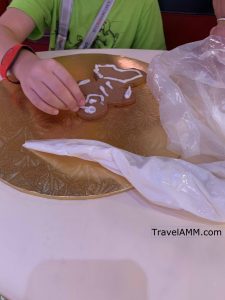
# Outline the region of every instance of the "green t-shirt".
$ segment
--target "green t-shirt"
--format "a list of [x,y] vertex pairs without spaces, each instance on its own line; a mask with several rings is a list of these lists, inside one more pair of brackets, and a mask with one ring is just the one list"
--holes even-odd
[[[92,48],[125,48],[148,49],[165,49],[165,43],[161,16],[157,0],[116,0],[102,28],[92,46]],[[48,28],[50,31],[50,49],[54,49],[57,35],[61,5],[61,0],[13,0],[9,7],[17,8],[23,11],[34,20],[36,27],[30,36],[31,39],[40,39]],[[78,48],[91,26],[101,7],[103,0],[74,0],[73,8],[67,40],[65,48],[69,49],[74,48]]]

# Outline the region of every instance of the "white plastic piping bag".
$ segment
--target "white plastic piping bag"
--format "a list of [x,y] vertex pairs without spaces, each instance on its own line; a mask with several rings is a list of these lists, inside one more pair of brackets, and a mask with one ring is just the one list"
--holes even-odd
[[50,140],[28,141],[23,145],[26,148],[33,150],[60,155],[73,156],[83,159],[97,162],[109,170],[126,178],[134,187],[138,191],[148,200],[153,203],[166,207],[186,211],[198,216],[212,221],[225,222],[225,162],[219,162],[195,165],[182,160],[162,157],[143,157],[111,146],[101,142],[90,140],[68,139],[60,139],[58,140]]

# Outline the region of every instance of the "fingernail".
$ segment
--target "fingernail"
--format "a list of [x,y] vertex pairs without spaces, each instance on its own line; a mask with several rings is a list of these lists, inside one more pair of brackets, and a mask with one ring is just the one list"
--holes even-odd
[[53,113],[54,115],[58,115],[59,114],[59,110],[54,110]]
[[81,106],[85,105],[85,100],[86,102],[85,98],[81,98],[80,100],[79,98],[79,103]]

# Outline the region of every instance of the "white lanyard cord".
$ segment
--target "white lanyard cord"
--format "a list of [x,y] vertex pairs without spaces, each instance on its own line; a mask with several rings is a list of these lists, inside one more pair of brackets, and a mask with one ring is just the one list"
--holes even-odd
[[61,6],[61,12],[59,24],[58,33],[56,41],[56,50],[62,50],[65,48],[65,44],[67,39],[68,32],[71,16],[72,11],[73,7],[73,0],[63,0]]
[[[79,49],[90,48],[96,38],[104,23],[115,1],[116,0],[104,0],[104,2],[98,14],[91,27],[86,36],[79,47]],[[58,33],[56,41],[56,50],[63,50],[65,47],[65,45],[67,38],[69,27],[73,5],[74,0],[62,0],[61,9],[61,13],[60,17]]]

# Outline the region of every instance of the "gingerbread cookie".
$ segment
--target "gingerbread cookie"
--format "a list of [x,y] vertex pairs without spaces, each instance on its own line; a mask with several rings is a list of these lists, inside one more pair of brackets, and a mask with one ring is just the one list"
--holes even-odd
[[123,69],[119,68],[113,64],[106,64],[104,65],[96,64],[94,70],[93,69],[95,79],[98,80],[108,80],[110,81],[119,83],[121,86],[126,87],[135,87],[142,84],[146,82],[146,73],[140,70],[133,68],[127,69]]
[[105,115],[108,110],[108,106],[116,106],[120,107],[128,105],[135,103],[135,96],[133,91],[134,87],[146,82],[146,73],[140,70],[134,69],[121,69],[113,65],[95,65],[94,72],[94,77],[96,80],[91,80],[89,79],[83,80],[78,83],[82,92],[86,97],[86,102],[85,106],[81,107],[77,114],[82,118],[88,120],[92,120],[97,119]]
[[[109,106],[123,107],[135,103],[136,99],[131,86],[125,87],[127,86],[122,85],[116,81],[111,83],[110,81],[101,81],[101,86],[100,84],[99,88],[103,93],[105,95],[105,99],[107,102]],[[108,96],[106,94],[107,92]]]

